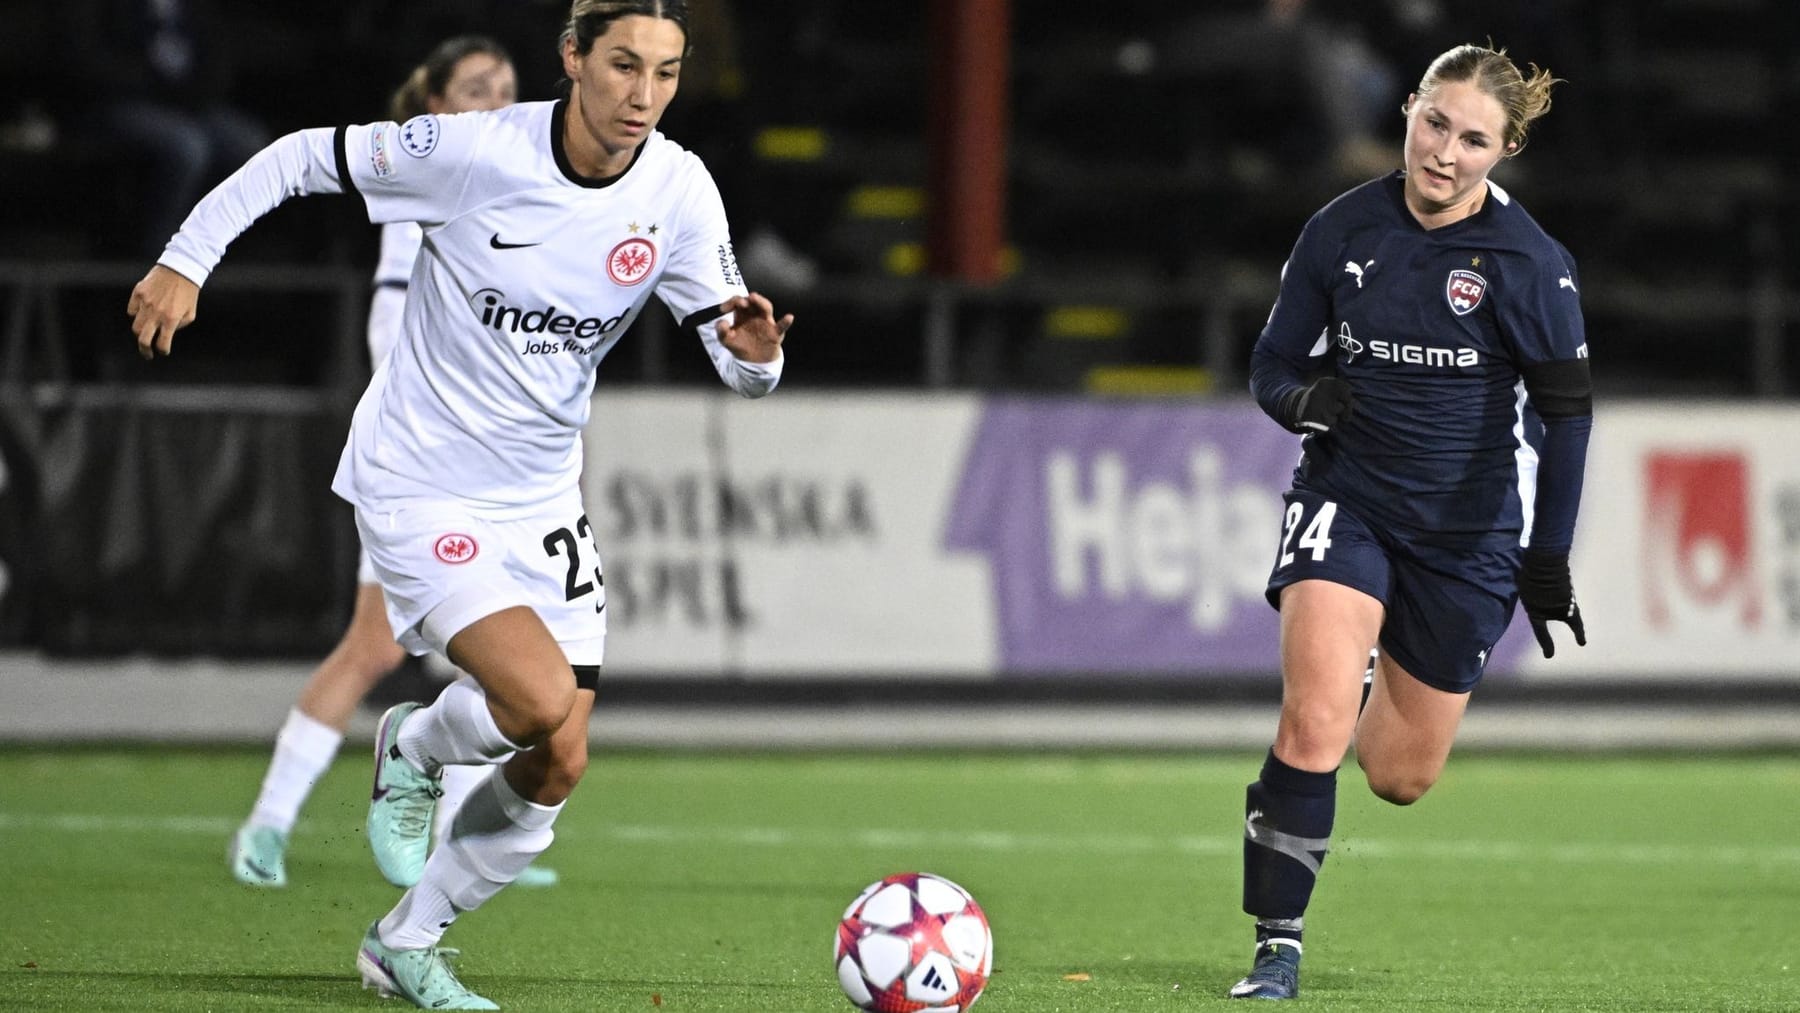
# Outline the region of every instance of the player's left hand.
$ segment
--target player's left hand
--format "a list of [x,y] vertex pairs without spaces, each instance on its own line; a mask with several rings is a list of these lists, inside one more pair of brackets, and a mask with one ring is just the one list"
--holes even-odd
[[1552,621],[1565,622],[1575,634],[1577,646],[1585,646],[1585,629],[1574,594],[1567,553],[1543,552],[1526,549],[1518,579],[1519,598],[1546,659],[1554,656],[1555,646],[1547,624]]
[[739,360],[754,363],[769,363],[780,357],[783,338],[795,319],[791,313],[777,319],[770,301],[758,293],[752,292],[747,295],[733,297],[720,306],[721,310],[733,318],[729,321],[720,318],[715,327],[721,343]]

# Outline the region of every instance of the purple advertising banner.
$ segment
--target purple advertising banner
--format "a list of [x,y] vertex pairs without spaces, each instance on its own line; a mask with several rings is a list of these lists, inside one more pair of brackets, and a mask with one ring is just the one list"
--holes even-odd
[[983,554],[990,562],[999,627],[1001,671],[1008,673],[1274,672],[1277,666],[1277,614],[1261,596],[1274,556],[1282,514],[1281,499],[1298,458],[1300,440],[1272,422],[1253,405],[1114,404],[1069,400],[990,401],[964,467],[946,534],[948,549]]
[[[1204,405],[1003,399],[989,402],[963,468],[945,534],[949,551],[980,554],[988,560],[998,621],[999,669],[1009,675],[1099,674],[1241,675],[1278,672],[1278,616],[1262,596],[1279,540],[1282,502],[1299,455],[1299,438],[1275,425],[1253,404]],[[1496,649],[1495,669],[1506,669],[1519,647],[1516,628]]]

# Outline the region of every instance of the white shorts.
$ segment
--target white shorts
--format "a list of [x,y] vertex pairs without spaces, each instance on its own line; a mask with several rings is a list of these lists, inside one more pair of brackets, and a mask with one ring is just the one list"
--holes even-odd
[[455,501],[411,501],[394,509],[355,509],[363,550],[383,591],[395,639],[412,654],[447,653],[448,640],[477,620],[512,606],[529,606],[542,619],[572,665],[599,666],[603,660],[605,629],[605,596],[599,555],[577,489],[524,516],[496,520]]

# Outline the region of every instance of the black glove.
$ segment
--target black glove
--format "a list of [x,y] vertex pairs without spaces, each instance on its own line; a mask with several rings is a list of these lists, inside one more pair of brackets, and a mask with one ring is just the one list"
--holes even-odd
[[1299,433],[1324,433],[1351,415],[1354,409],[1355,400],[1348,381],[1334,376],[1320,378],[1291,396],[1291,406],[1288,412],[1288,428]]
[[1563,621],[1573,630],[1578,646],[1585,646],[1585,629],[1573,591],[1567,553],[1559,553],[1526,549],[1518,579],[1519,598],[1546,659],[1553,657],[1555,652],[1554,644],[1547,624],[1552,621]]

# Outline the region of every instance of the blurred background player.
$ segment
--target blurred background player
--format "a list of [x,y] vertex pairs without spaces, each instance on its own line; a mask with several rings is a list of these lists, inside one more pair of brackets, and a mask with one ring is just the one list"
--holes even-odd
[[[1574,259],[1487,175],[1499,161],[1522,150],[1529,125],[1548,110],[1554,77],[1534,66],[1526,77],[1502,51],[1467,44],[1439,55],[1405,105],[1404,169],[1343,194],[1311,217],[1283,270],[1278,299],[1252,354],[1251,390],[1266,413],[1304,439],[1267,595],[1280,612],[1283,702],[1275,741],[1246,799],[1243,907],[1257,919],[1254,967],[1229,995],[1282,1000],[1298,996],[1303,918],[1335,821],[1336,770],[1353,739],[1371,791],[1397,806],[1416,802],[1440,776],[1469,697],[1519,601],[1547,658],[1555,652],[1547,623],[1561,620],[1586,644],[1568,569],[1592,415],[1588,354]],[[1363,668],[1377,645],[1373,684],[1361,713]]]
[[[233,835],[228,854],[230,870],[238,881],[255,886],[281,886],[286,884],[285,857],[291,830],[308,795],[334,759],[350,718],[374,686],[403,663],[408,654],[395,642],[372,564],[364,552],[359,561],[359,580],[352,617],[337,647],[316,667],[279,732],[274,754],[249,818]],[[501,44],[484,36],[462,35],[441,42],[392,97],[389,113],[396,123],[418,116],[504,108],[516,100],[517,86],[513,63]],[[395,222],[383,226],[367,328],[371,366],[380,366],[398,338],[408,281],[422,241],[422,231],[415,222]],[[437,823],[440,838],[462,800],[485,772],[479,767],[450,767],[445,773]],[[532,866],[517,881],[528,886],[554,883],[553,871]]]
[[[596,368],[654,293],[700,339],[721,380],[746,398],[767,395],[780,380],[783,338],[794,320],[745,287],[732,256],[729,223],[703,163],[655,130],[677,86],[687,46],[686,5],[678,0],[576,0],[560,42],[569,98],[478,113],[293,132],[272,145],[202,200],[127,302],[141,355],[170,354],[174,332],[195,319],[199,290],[233,239],[292,194],[349,192],[360,195],[373,220],[414,220],[427,231],[397,343],[360,401],[332,488],[355,506],[358,528],[403,647],[441,652],[473,678],[452,683],[429,708],[399,704],[380,720],[367,836],[378,865],[392,883],[413,883],[396,907],[368,927],[355,958],[363,983],[426,1008],[496,1009],[458,981],[438,943],[457,918],[489,901],[551,843],[555,819],[586,770],[590,718],[605,646],[604,588],[578,481]],[[490,770],[459,810],[448,839],[426,853],[444,766],[488,765]]]

